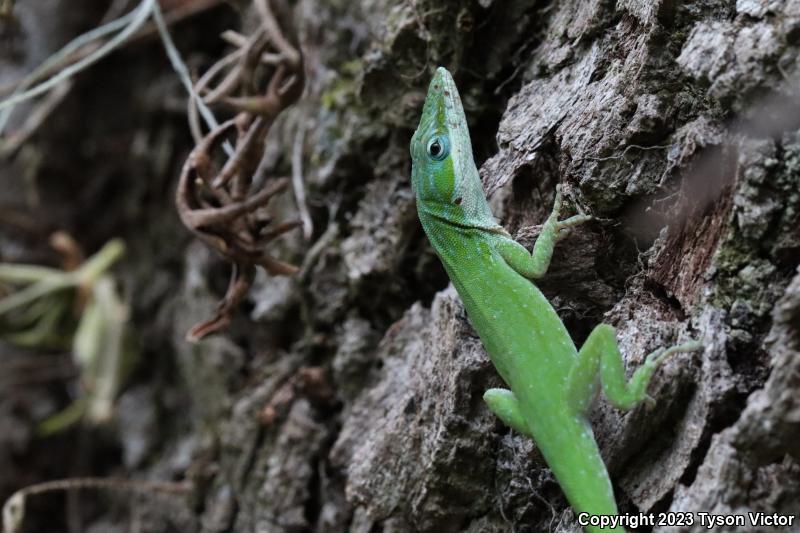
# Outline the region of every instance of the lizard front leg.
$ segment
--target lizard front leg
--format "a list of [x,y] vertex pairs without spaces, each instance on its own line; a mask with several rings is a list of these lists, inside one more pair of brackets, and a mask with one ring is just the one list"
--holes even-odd
[[521,275],[529,279],[537,279],[543,277],[550,265],[555,244],[565,236],[567,229],[591,220],[591,216],[585,215],[576,215],[564,220],[558,219],[562,205],[562,189],[560,183],[556,188],[556,192],[553,209],[550,215],[543,225],[541,232],[534,245],[532,253],[528,252],[526,248],[517,242],[507,238],[502,239],[497,246],[497,250],[510,267]]
[[518,402],[512,391],[500,388],[493,388],[488,390],[484,393],[483,398],[492,412],[496,414],[504,423],[522,434],[530,436],[530,432],[527,427]]

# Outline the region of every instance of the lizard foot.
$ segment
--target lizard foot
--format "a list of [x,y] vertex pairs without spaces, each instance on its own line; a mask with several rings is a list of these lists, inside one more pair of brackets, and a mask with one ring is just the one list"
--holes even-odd
[[591,215],[579,214],[563,220],[558,220],[563,203],[562,190],[562,185],[558,184],[556,187],[555,199],[552,211],[545,224],[551,227],[556,240],[560,240],[567,235],[567,229],[592,220]]

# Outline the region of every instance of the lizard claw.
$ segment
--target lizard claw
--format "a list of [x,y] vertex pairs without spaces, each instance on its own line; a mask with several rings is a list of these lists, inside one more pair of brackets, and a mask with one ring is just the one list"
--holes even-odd
[[646,365],[656,366],[660,364],[664,357],[670,354],[666,354],[666,348],[659,348],[651,353],[646,357],[645,364]]
[[557,220],[562,206],[562,193],[563,187],[560,183],[556,185],[555,192],[555,197],[552,210],[550,217]]
[[677,353],[686,353],[700,351],[704,349],[704,347],[700,342],[694,341],[690,341],[680,345],[669,347],[671,348],[661,348],[653,352],[647,356],[645,364],[649,365],[658,366],[669,357]]
[[566,232],[562,231],[578,225],[592,220],[591,215],[579,214],[563,220],[558,220],[563,203],[562,184],[556,184],[555,197],[552,211],[548,221],[552,226],[558,240],[566,236]]
[[581,214],[579,215],[575,215],[566,219],[557,222],[556,225],[558,231],[564,230],[577,225],[593,220],[593,217],[589,215]]

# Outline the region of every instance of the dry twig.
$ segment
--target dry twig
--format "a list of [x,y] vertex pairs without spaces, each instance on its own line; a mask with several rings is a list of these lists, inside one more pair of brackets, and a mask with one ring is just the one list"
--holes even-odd
[[159,482],[114,478],[72,478],[47,481],[29,486],[19,490],[6,500],[2,510],[3,520],[3,532],[8,533],[17,533],[22,530],[25,516],[26,501],[28,497],[50,492],[95,489],[93,490],[136,492],[144,494],[186,494],[192,490],[192,486],[187,482]]
[[[288,36],[280,26],[267,0],[254,0],[262,24],[250,37],[235,36],[239,49],[218,61],[195,85],[194,91],[206,103],[224,103],[239,112],[235,117],[208,132],[197,144],[185,163],[176,192],[176,206],[182,222],[201,239],[233,264],[228,290],[212,318],[193,327],[187,334],[187,340],[196,341],[227,326],[235,309],[246,295],[254,280],[257,266],[261,266],[269,275],[288,275],[297,272],[297,267],[273,258],[266,250],[266,245],[275,238],[299,226],[299,222],[287,222],[268,227],[272,220],[263,210],[271,199],[289,185],[288,178],[279,178],[259,190],[253,190],[253,177],[258,165],[267,133],[280,113],[299,99],[304,85],[302,57],[292,36]],[[219,169],[213,164],[213,151],[235,133],[235,151]],[[253,95],[258,73],[263,67],[272,70],[262,95]],[[194,134],[199,137],[200,128],[195,109],[190,109],[190,120]],[[223,78],[214,88],[210,86],[217,77]]]
[[[25,122],[21,130],[12,134],[8,140],[0,139],[0,156],[12,154],[31,136],[68,92],[71,86],[71,77],[87,68],[123,45],[158,34],[174,68],[191,95],[192,84],[188,72],[167,30],[168,25],[220,4],[222,0],[179,0],[171,2],[167,14],[162,14],[159,2],[155,0],[141,0],[137,7],[127,14],[108,21],[119,9],[119,4],[115,3],[110,7],[101,26],[80,35],[45,60],[43,64],[25,77],[0,88],[0,135],[2,135],[16,106],[41,94],[49,94]],[[208,124],[215,127],[218,123],[204,104],[200,104],[200,111]],[[0,0],[0,17],[5,6],[10,10],[14,3]]]
[[302,367],[276,390],[269,402],[259,413],[258,417],[261,424],[265,426],[271,426],[285,417],[295,399],[299,396],[303,396],[316,403],[325,405],[329,405],[335,400],[335,393],[323,367]]

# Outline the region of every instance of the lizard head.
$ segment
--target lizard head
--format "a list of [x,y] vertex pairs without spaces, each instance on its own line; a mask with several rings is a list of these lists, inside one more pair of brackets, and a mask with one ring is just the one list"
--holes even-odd
[[411,140],[410,147],[412,159],[412,184],[417,200],[418,208],[438,206],[440,211],[445,211],[468,222],[494,224],[483,190],[474,161],[466,119],[460,97],[451,74],[444,67],[439,67],[430,83],[420,122]]

